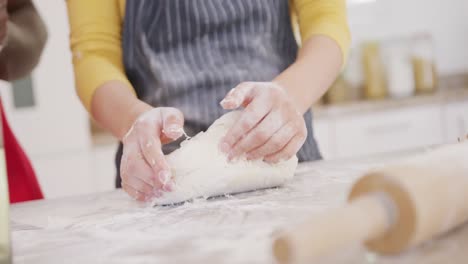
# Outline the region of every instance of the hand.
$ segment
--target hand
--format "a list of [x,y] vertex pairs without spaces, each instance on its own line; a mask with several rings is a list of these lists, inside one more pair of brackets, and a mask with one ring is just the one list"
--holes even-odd
[[184,132],[183,127],[184,119],[183,115],[178,109],[165,107],[154,108],[142,114],[138,117],[129,131],[124,137],[122,141],[124,146],[120,170],[122,181],[122,188],[131,196],[140,201],[146,201],[154,197],[160,196],[163,191],[170,191],[172,183],[170,168],[162,151],[162,145],[178,139]]
[[3,48],[6,42],[7,36],[7,29],[8,21],[9,17],[7,9],[8,1],[6,0],[0,0],[0,52]]
[[233,127],[228,131],[225,137],[221,140],[220,149],[224,152],[228,154],[228,158],[233,159],[245,153],[248,160],[262,159],[267,162],[274,163],[288,159],[295,155],[306,139],[307,133],[305,122],[301,113],[297,110],[293,101],[284,89],[278,85],[272,82],[245,82],[232,89],[221,102],[222,107],[226,109],[233,109],[243,106],[245,108],[240,117]]

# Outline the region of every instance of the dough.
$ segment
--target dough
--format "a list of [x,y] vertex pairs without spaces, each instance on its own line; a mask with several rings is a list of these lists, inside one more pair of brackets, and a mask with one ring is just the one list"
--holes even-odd
[[192,138],[181,143],[181,147],[165,157],[170,164],[174,181],[173,191],[169,192],[165,192],[162,197],[153,199],[153,205],[161,205],[177,203],[200,197],[209,197],[280,186],[293,177],[298,161],[296,155],[289,160],[280,162],[276,164],[269,164],[260,160],[252,161],[248,161],[242,158],[232,162],[227,162],[227,156],[219,150],[218,146],[221,139],[237,119],[240,115],[240,111],[233,111],[224,115],[213,123],[206,132],[201,132]]

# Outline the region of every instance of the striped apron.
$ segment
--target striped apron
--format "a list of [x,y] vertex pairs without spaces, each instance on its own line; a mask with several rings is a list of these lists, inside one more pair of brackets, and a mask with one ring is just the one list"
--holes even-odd
[[[229,90],[244,81],[270,81],[294,62],[298,49],[292,30],[288,0],[143,0],[135,1],[127,0],[123,33],[123,54],[125,71],[139,98],[153,106],[163,106],[179,108],[185,116],[185,131],[192,136],[201,131],[205,131],[214,121],[226,112],[219,104]],[[304,115],[307,126],[308,136],[304,145],[298,153],[300,162],[321,159],[313,134],[311,112]],[[178,147],[179,141],[164,146],[163,150],[166,154]],[[122,152],[122,145],[120,145],[115,159],[118,169]],[[121,182],[118,176],[117,185]]]

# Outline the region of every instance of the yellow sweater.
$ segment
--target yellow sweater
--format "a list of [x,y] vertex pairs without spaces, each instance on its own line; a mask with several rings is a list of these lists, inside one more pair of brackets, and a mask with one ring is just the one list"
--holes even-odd
[[[123,20],[125,12],[125,0],[67,0],[70,28],[70,42],[73,55],[73,60],[77,93],[85,107],[90,111],[91,101],[95,90],[104,83],[113,80],[121,81],[132,87],[125,75],[122,58],[121,40]],[[300,37],[303,42],[313,35],[325,35],[336,41],[341,50],[345,62],[350,42],[350,36],[347,21],[345,0],[291,0],[293,18],[297,18],[300,33]]]

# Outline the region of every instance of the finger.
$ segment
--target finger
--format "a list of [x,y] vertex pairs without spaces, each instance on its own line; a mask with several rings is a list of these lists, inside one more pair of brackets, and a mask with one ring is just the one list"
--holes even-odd
[[146,183],[150,185],[154,188],[161,188],[161,184],[157,181],[154,180],[153,173],[152,169],[148,165],[144,158],[142,153],[139,150],[138,146],[133,147],[132,145],[125,145],[123,153],[121,160],[121,164],[120,169],[121,178],[124,179],[130,176],[135,176],[139,178]]
[[147,201],[151,198],[150,197],[128,185],[124,183],[122,183],[122,189],[124,189],[126,193],[135,199],[142,202]]
[[153,186],[145,182],[139,178],[135,176],[130,176],[122,179],[122,183],[132,187],[134,189],[146,195],[147,196],[152,196],[153,194],[154,189]]
[[242,113],[240,117],[230,129],[221,141],[220,145],[220,149],[227,154],[232,150],[232,148],[236,143],[259,123],[263,120],[266,115],[270,112],[272,105],[271,101],[265,100],[260,99],[252,101]]
[[269,163],[277,163],[281,161],[287,160],[294,156],[299,150],[303,144],[305,140],[305,137],[299,134],[296,134],[287,144],[286,146],[279,151],[271,155],[266,156],[264,160]]
[[289,122],[278,130],[266,143],[255,149],[247,153],[247,160],[254,160],[263,158],[269,155],[274,154],[284,148],[292,138],[297,132],[297,130],[293,123],[294,122]]
[[231,159],[238,156],[251,151],[265,144],[276,133],[285,123],[281,114],[277,111],[272,111],[254,128],[245,136],[240,139],[237,143],[235,143],[229,155],[229,159]]
[[162,151],[162,146],[159,137],[160,132],[159,125],[152,122],[141,121],[136,123],[136,128],[138,135],[138,141],[141,153],[142,153],[144,158],[147,163],[151,168],[153,172],[153,180],[157,182],[158,181],[163,186],[169,184],[171,177],[171,172],[168,164]]
[[160,114],[161,112],[162,128],[162,135],[161,140],[163,144],[168,143],[176,140],[184,134],[184,131],[183,127],[184,123],[184,117],[181,111],[175,108],[161,108]]
[[235,109],[239,107],[244,104],[245,105],[249,104],[248,103],[252,98],[251,92],[255,86],[256,85],[252,82],[244,82],[232,89],[230,91],[220,103],[223,108],[226,109]]
[[131,146],[124,149],[124,153],[122,156],[122,160],[121,164],[120,171],[122,182],[133,187],[135,189],[146,194],[147,195],[151,195],[155,187],[151,175],[152,175],[152,171],[146,163],[140,153],[136,151]]

